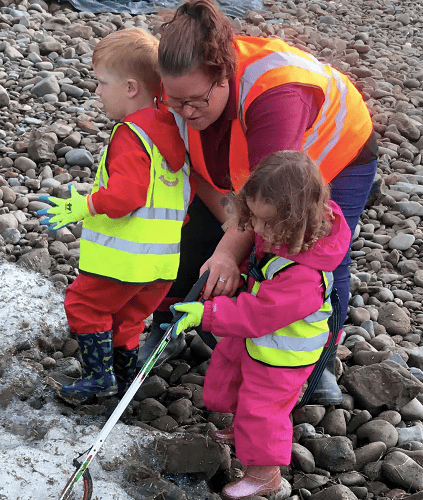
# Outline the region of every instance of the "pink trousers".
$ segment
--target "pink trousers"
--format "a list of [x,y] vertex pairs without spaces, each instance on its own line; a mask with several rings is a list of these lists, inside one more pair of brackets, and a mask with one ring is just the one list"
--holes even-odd
[[293,430],[290,414],[298,399],[303,385],[313,370],[314,365],[300,368],[289,368],[271,367],[254,360],[248,355],[245,345],[245,339],[231,338],[223,338],[214,349],[204,382],[203,400],[207,408],[217,412],[234,414],[234,436],[236,455],[244,465],[279,466],[290,465]]

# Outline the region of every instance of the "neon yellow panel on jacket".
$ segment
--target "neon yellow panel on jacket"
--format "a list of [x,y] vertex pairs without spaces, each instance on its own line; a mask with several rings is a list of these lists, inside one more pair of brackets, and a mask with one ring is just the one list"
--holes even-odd
[[[333,284],[333,277],[331,272],[321,272],[325,291],[325,299],[319,310],[307,317],[259,338],[246,339],[246,347],[249,354],[252,358],[271,366],[290,367],[296,367],[312,365],[318,360],[327,341],[329,334],[328,319],[331,315],[332,311],[330,296]],[[262,270],[265,279],[272,279],[275,274],[283,271],[289,266],[297,264],[293,261],[282,257],[275,256],[266,263]],[[250,293],[256,295],[260,286],[260,282],[256,280]]]
[[[88,217],[84,219],[80,245],[80,255],[79,268],[83,272],[113,279],[121,282],[134,283],[149,283],[159,280],[175,280],[179,266],[181,230],[188,206],[190,196],[189,167],[187,161],[179,172],[173,172],[152,141],[140,127],[130,122],[123,122],[116,125],[111,134],[111,139],[118,126],[126,125],[139,137],[151,160],[150,177],[146,205],[121,218],[113,219],[104,214]],[[101,157],[92,192],[96,192],[101,186],[107,189],[108,175],[106,164],[107,148]]]

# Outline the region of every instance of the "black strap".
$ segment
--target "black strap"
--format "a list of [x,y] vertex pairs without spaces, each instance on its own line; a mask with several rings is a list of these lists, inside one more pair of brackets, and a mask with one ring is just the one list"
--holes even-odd
[[217,342],[216,338],[214,336],[211,332],[203,331],[201,325],[197,327],[196,326],[196,331],[205,344],[212,349],[216,346]]
[[330,296],[332,307],[332,314],[328,321],[329,329],[332,334],[329,345],[323,349],[322,353],[313,370],[308,380],[308,386],[302,397],[301,401],[297,404],[295,408],[301,408],[307,404],[311,397],[319,382],[328,361],[337,348],[336,341],[340,328],[341,310],[340,301],[336,289],[333,288]]
[[265,276],[263,274],[262,269],[271,259],[275,257],[275,254],[271,253],[267,253],[261,258],[258,263],[255,253],[255,246],[250,255],[248,270],[248,274],[253,277],[256,281],[261,282],[265,280]]

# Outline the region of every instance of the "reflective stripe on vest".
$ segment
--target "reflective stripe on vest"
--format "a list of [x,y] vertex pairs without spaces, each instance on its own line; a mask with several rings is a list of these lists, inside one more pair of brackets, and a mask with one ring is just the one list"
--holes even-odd
[[[187,211],[190,196],[189,167],[187,161],[179,172],[174,172],[168,165],[151,139],[139,126],[130,122],[124,122],[138,137],[150,159],[150,183],[148,188],[146,205],[121,218],[113,219],[104,214],[84,218],[81,241],[80,269],[88,273],[111,278],[124,282],[135,283],[148,283],[158,280],[175,280],[179,264],[181,228]],[[107,167],[107,148],[102,154],[92,192],[97,191],[101,186],[106,190],[109,177]],[[111,140],[117,128],[124,123],[118,123],[112,131]]]
[[[232,121],[229,165],[232,184],[237,192],[249,176],[248,146],[245,135],[245,115],[251,102],[269,89],[285,84],[299,84],[321,89],[325,97],[324,102],[311,128],[305,132],[301,147],[318,164],[325,182],[329,182],[347,165],[351,162],[368,139],[372,131],[372,122],[366,106],[360,94],[347,77],[328,65],[321,63],[312,55],[290,46],[281,40],[272,38],[236,37],[238,60],[238,69],[236,77],[236,93],[238,112],[238,118]],[[174,112],[175,118],[186,147],[189,152],[193,168],[208,182],[213,185],[211,178],[207,171],[202,149],[200,133],[187,126],[187,122]]]
[[[258,338],[246,339],[246,347],[249,354],[253,359],[272,366],[291,367],[307,366],[315,363],[319,358],[329,335],[328,319],[332,311],[330,300],[330,294],[333,284],[333,277],[331,272],[322,272],[322,284],[325,288],[324,301],[319,310],[302,319],[262,337]],[[272,279],[277,273],[282,272],[292,265],[297,265],[294,261],[281,257],[275,256],[262,269],[265,280]],[[260,287],[260,282],[255,281],[251,293],[256,295]]]

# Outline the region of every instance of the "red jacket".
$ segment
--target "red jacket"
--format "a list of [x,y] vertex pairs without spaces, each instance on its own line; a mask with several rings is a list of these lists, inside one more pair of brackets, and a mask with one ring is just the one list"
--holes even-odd
[[[108,165],[109,177],[107,189],[101,188],[92,195],[92,200],[97,213],[107,215],[111,218],[120,218],[145,205],[147,197],[147,192],[150,181],[150,160],[136,136],[128,127],[120,126],[116,131],[108,147]],[[130,121],[141,127],[153,141],[163,156],[175,172],[183,167],[185,160],[185,147],[180,135],[173,116],[170,112],[151,108],[144,108],[125,117],[122,121]]]

